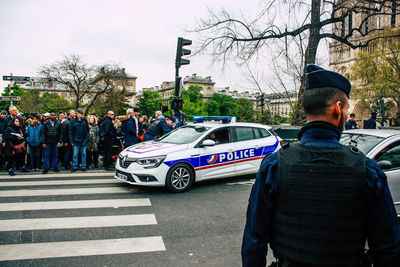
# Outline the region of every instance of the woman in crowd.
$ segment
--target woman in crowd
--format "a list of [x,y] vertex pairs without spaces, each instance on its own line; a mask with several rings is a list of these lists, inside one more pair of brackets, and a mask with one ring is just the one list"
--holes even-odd
[[97,123],[97,119],[98,118],[93,115],[89,115],[88,117],[89,127],[89,142],[87,150],[87,166],[90,167],[90,166],[93,162],[94,168],[98,168],[99,149],[98,151],[100,141],[99,134],[99,128]]
[[14,176],[14,168],[21,169],[22,172],[29,172],[25,166],[25,159],[26,149],[25,138],[26,136],[24,127],[21,127],[22,121],[21,123],[21,118],[17,117],[12,120],[10,124],[6,129],[4,134],[5,144],[6,156],[8,160],[7,167],[9,175]]
[[139,120],[139,121],[141,125],[142,130],[147,130],[149,126],[149,121],[147,116],[145,115],[143,115]]

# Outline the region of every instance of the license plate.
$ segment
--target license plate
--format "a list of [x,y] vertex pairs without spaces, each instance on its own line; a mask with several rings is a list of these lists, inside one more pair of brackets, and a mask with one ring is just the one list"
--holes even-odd
[[125,181],[128,180],[128,176],[125,175],[120,173],[117,173],[118,178],[125,180]]

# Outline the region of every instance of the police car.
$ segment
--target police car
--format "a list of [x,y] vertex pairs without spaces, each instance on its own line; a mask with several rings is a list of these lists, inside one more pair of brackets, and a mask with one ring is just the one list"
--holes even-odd
[[400,218],[400,130],[380,129],[381,130],[369,129],[355,129],[353,130],[347,130],[343,132],[340,141],[343,145],[351,145],[355,146],[363,152],[368,157],[375,160],[381,167],[385,173],[388,179],[388,183],[396,209],[398,215]]
[[243,123],[235,122],[235,118],[222,116],[210,117],[199,116],[194,118],[194,123],[180,127],[162,137],[158,140],[144,142],[129,147],[121,152],[116,163],[116,178],[131,184],[146,186],[165,186],[170,192],[183,192],[188,190],[194,182],[212,179],[231,177],[256,173],[262,161],[266,156],[280,148],[280,140],[270,126],[252,123]]

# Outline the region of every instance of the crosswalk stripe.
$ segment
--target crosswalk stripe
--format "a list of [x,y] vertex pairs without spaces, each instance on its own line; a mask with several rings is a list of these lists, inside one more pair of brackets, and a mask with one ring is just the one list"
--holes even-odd
[[86,188],[64,189],[58,189],[36,190],[27,189],[11,190],[0,190],[0,197],[11,197],[32,196],[45,196],[68,195],[78,195],[83,194],[81,195],[94,194],[103,194],[126,193],[131,193],[127,187],[96,187],[94,188]]
[[96,240],[57,242],[25,244],[0,245],[0,261],[33,259],[46,258],[71,257],[78,256],[101,255],[133,253],[143,252],[164,251],[166,250],[161,236],[154,236],[150,237],[130,238],[118,239]]
[[70,177],[83,177],[81,178],[90,177],[111,177],[115,176],[115,172],[105,172],[87,173],[83,173],[79,172],[81,173],[50,173],[43,175],[44,174],[39,174],[19,175],[12,176],[6,175],[0,175],[0,180],[9,179],[28,179],[35,178],[33,179],[40,178],[49,178]]
[[36,202],[28,202],[6,203],[0,203],[0,211],[35,210],[73,209],[92,208],[102,208],[111,207],[115,208],[124,207],[150,206],[151,206],[150,200],[147,198],[134,198],[132,199],[113,199],[91,200],[85,200],[63,201],[58,201]]
[[79,180],[74,180],[44,181],[37,181],[9,182],[0,182],[0,187],[17,186],[29,186],[50,185],[59,185],[90,184],[107,184],[114,183],[112,184],[122,183],[120,180],[107,178],[109,179],[99,179]]
[[57,229],[91,228],[102,227],[134,226],[143,225],[152,225],[157,224],[157,222],[154,214],[139,214],[135,215],[124,215],[102,216],[78,217],[54,218],[27,219],[11,220],[0,220],[0,231],[4,232],[7,231],[17,231],[34,230]]

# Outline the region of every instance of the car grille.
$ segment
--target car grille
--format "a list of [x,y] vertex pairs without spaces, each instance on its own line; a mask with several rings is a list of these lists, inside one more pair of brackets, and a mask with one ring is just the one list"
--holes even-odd
[[132,162],[133,163],[136,162],[136,159],[129,158],[126,156],[123,157],[119,156],[119,165],[124,168],[128,168]]

